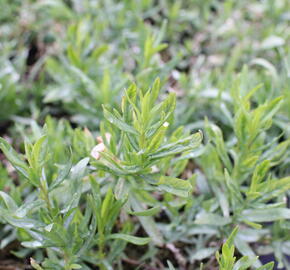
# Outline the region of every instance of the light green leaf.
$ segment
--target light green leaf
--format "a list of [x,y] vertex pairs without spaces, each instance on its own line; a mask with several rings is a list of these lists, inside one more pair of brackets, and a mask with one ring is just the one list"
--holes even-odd
[[0,138],[0,147],[3,152],[7,158],[15,168],[18,171],[22,174],[27,178],[28,178],[28,167],[26,163],[26,162],[23,161],[15,150],[11,147],[9,143],[2,138]]
[[4,192],[0,191],[0,196],[3,200],[8,210],[12,212],[16,211],[16,210],[18,207],[14,200],[7,194]]
[[119,128],[120,130],[137,135],[138,133],[134,128],[126,123],[122,120],[117,117],[112,113],[104,106],[103,105],[104,116],[109,122]]
[[193,189],[189,181],[176,178],[167,176],[161,176],[158,182],[157,183],[158,187],[162,190],[182,197],[188,197],[192,190]]
[[205,248],[199,249],[190,257],[191,261],[197,260],[199,261],[207,258],[213,255],[217,250],[217,248],[213,248],[214,247],[210,248]]
[[109,237],[109,239],[118,239],[123,240],[130,243],[137,245],[145,245],[149,243],[150,242],[150,238],[147,238],[137,237],[125,234],[117,233],[115,234],[111,234]]
[[251,259],[246,256],[244,256],[236,262],[234,266],[233,270],[246,270],[254,264],[257,259],[258,258],[253,258]]
[[[162,246],[164,242],[163,237],[155,222],[153,218],[149,216],[140,216],[138,217],[143,227],[146,232],[150,237],[155,244],[159,246]],[[130,196],[130,202],[132,209],[137,212],[140,212],[145,210],[144,207],[140,202],[140,201],[133,196]]]
[[32,267],[37,270],[45,270],[32,258],[31,257],[30,262]]
[[272,35],[268,37],[264,40],[263,41],[261,45],[262,49],[271,49],[282,46],[285,44],[285,40],[282,38],[278,36]]
[[170,261],[167,260],[167,265],[168,263],[169,270],[176,270]]
[[129,214],[137,216],[152,216],[156,214],[160,211],[160,207],[158,206],[156,207],[155,207],[142,211],[135,211],[137,212],[130,211]]
[[31,210],[36,211],[42,206],[45,204],[43,200],[34,200],[36,201],[28,202],[20,206],[14,213],[16,217],[21,218],[25,217],[27,214],[27,213],[31,211]]
[[43,227],[46,225],[37,220],[26,218],[15,218],[7,215],[3,215],[5,220],[10,224],[15,227],[26,229],[29,229]]
[[80,269],[83,267],[81,265],[77,264],[73,264],[69,266],[72,268],[70,269]]
[[42,161],[41,158],[41,154],[42,148],[46,140],[47,136],[43,136],[39,138],[33,146],[32,148],[31,159],[31,163],[30,165],[34,168],[36,168],[40,166]]
[[255,270],[272,270],[274,267],[274,262],[269,262],[271,263],[267,263],[267,264],[260,267]]
[[90,159],[90,158],[86,157],[88,158],[85,158],[81,160],[74,166],[73,167],[71,170],[71,178],[74,179],[81,179],[83,176],[85,172],[86,167]]
[[23,241],[25,242],[21,242],[21,245],[27,248],[33,249],[35,248],[39,248],[43,247],[42,243],[38,241]]
[[199,213],[196,217],[195,224],[203,224],[217,226],[223,226],[228,224],[231,222],[231,218],[227,217],[223,217],[219,215],[211,213],[201,212],[203,213]]
[[248,209],[243,211],[242,214],[242,218],[249,221],[254,222],[269,222],[277,220],[286,219],[290,219],[290,209],[284,208],[272,208],[270,209]]
[[248,243],[241,239],[240,240],[239,234],[236,238],[235,236],[234,242],[236,246],[236,247],[241,254],[248,257],[249,259],[254,260],[253,264],[256,268],[257,267],[261,266],[261,264],[259,260],[255,260],[257,259],[257,256],[251,248]]
[[57,177],[52,183],[49,188],[50,191],[56,188],[57,187],[66,179],[69,174],[72,167],[72,158],[70,158],[70,159],[66,165],[62,168],[61,168],[59,173]]

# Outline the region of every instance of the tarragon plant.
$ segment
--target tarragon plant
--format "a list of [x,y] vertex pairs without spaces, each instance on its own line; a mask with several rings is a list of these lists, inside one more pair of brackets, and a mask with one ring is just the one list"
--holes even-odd
[[[134,84],[127,90],[122,100],[121,113],[115,109],[111,110],[104,105],[104,114],[106,121],[101,127],[102,139],[99,138],[99,144],[92,150],[91,169],[88,165],[90,160],[87,156],[74,165],[72,156],[78,147],[73,147],[71,153],[67,149],[67,160],[65,164],[54,164],[58,159],[59,154],[54,145],[58,145],[53,141],[53,122],[48,119],[43,135],[33,143],[25,142],[25,157],[19,154],[2,138],[0,147],[19,175],[29,183],[30,196],[20,199],[20,203],[15,201],[9,194],[1,191],[1,220],[16,228],[23,246],[31,249],[42,248],[46,250],[47,257],[41,265],[32,259],[32,265],[37,269],[71,269],[86,268],[88,264],[98,265],[102,269],[109,269],[123,252],[127,242],[139,245],[147,244],[151,238],[131,236],[132,222],[128,215],[138,216],[145,230],[156,244],[162,245],[163,241],[162,236],[151,216],[159,212],[161,205],[154,196],[155,191],[161,194],[169,193],[186,198],[192,191],[190,180],[178,179],[178,166],[184,167],[184,159],[174,160],[176,156],[182,157],[199,146],[203,137],[200,132],[190,135],[178,130],[168,137],[167,128],[172,123],[176,97],[171,93],[162,103],[156,103],[161,85],[157,78],[152,88],[143,93]],[[121,217],[124,210],[127,216]],[[91,140],[87,134],[87,141]],[[84,145],[88,145],[85,139]],[[171,164],[173,169],[170,173]]]

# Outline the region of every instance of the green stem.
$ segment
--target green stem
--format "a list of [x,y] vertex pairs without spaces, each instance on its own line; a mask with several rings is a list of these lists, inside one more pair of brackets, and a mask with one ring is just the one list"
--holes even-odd
[[66,253],[65,251],[63,257],[64,255],[64,259],[65,263],[64,268],[66,270],[71,270],[69,257]]
[[40,184],[41,194],[42,196],[40,197],[44,197],[43,198],[46,203],[47,207],[50,213],[51,209],[51,205],[48,193],[46,189],[41,185]]
[[100,270],[104,270],[106,269],[104,265],[103,264],[102,260],[104,259],[105,255],[104,250],[105,242],[105,238],[103,232],[101,231],[100,233],[99,231],[98,247],[98,256],[100,261],[99,266]]

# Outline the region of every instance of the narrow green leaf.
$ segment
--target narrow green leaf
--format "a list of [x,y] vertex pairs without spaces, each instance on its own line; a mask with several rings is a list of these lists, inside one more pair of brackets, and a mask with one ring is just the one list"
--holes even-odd
[[172,177],[166,176],[161,176],[157,184],[160,189],[167,192],[174,194],[178,196],[184,197],[188,197],[192,190],[193,189],[189,181],[184,180]]
[[104,116],[109,122],[119,128],[120,130],[137,135],[138,135],[138,132],[131,126],[127,124],[123,121],[117,117],[112,113],[104,106],[103,105]]
[[271,263],[267,263],[267,264],[260,267],[255,270],[272,270],[274,267],[274,262],[269,262]]
[[115,234],[111,234],[109,237],[109,239],[118,239],[123,240],[130,243],[137,245],[145,245],[149,243],[150,242],[150,238],[147,238],[137,237],[125,234],[117,233]]
[[3,200],[8,210],[12,212],[16,211],[18,207],[16,203],[9,195],[4,192],[0,191],[0,196]]
[[231,223],[231,218],[227,217],[223,217],[219,215],[211,213],[201,212],[203,213],[199,213],[196,217],[195,224],[203,224],[217,226],[223,226],[228,224]]
[[72,167],[72,156],[70,159],[64,167],[60,169],[60,171],[57,177],[52,183],[49,188],[50,191],[54,189],[60,185],[68,176]]
[[167,265],[168,263],[169,270],[176,270],[170,261],[167,260]]
[[256,267],[260,267],[261,265],[260,261],[255,259],[257,259],[257,256],[249,245],[248,243],[243,240],[238,236],[236,238],[235,236],[234,242],[236,246],[236,247],[241,254],[248,257],[250,259],[254,260],[253,265]]
[[73,264],[69,266],[72,268],[70,269],[80,269],[83,267],[81,265],[77,264]]
[[151,107],[153,107],[154,103],[157,99],[160,91],[160,78],[158,78],[160,77],[156,78],[153,84],[151,92],[151,98],[150,103],[151,101]]
[[[163,237],[155,222],[153,218],[149,216],[140,216],[138,217],[143,227],[146,232],[150,237],[155,244],[159,246],[162,246],[164,242]],[[141,204],[139,200],[134,197],[136,196],[131,195],[130,198],[130,203],[133,210],[137,212],[140,212],[145,210],[143,205]]]
[[34,168],[36,168],[40,166],[42,161],[40,158],[42,148],[47,138],[47,136],[43,136],[39,138],[33,146],[32,148],[31,161],[33,163],[29,164]]
[[32,258],[30,258],[30,263],[33,268],[37,270],[45,270]]
[[105,199],[104,200],[102,204],[101,212],[101,216],[103,220],[107,220],[106,219],[108,216],[108,212],[110,209],[112,202],[113,204],[114,196],[112,191],[112,187],[111,189],[110,187],[106,193]]
[[284,208],[272,208],[270,209],[252,209],[244,210],[242,213],[242,218],[249,221],[254,222],[269,222],[277,220],[286,219],[290,219],[290,209]]
[[248,256],[244,256],[236,262],[234,266],[233,270],[246,270],[254,264],[257,259],[256,257],[254,258],[248,258]]
[[0,147],[3,152],[7,158],[15,168],[18,171],[22,174],[27,178],[28,178],[28,167],[25,161],[23,161],[15,150],[11,147],[9,143],[2,138],[0,138]]
[[134,211],[130,211],[129,214],[137,216],[152,216],[156,214],[160,211],[160,207],[158,206],[156,207],[154,207],[143,211],[139,211],[135,212]]
[[[90,158],[86,157],[88,158],[84,158],[77,163],[71,170],[71,178],[74,179],[78,179],[80,180],[83,176],[85,172],[87,165],[90,159]],[[68,168],[67,169],[68,171]]]
[[24,217],[31,211],[36,211],[42,206],[45,204],[43,200],[34,200],[36,201],[28,202],[20,206],[15,212],[15,216],[19,218],[23,218]]
[[227,243],[229,247],[233,246],[234,242],[234,238],[235,239],[238,232],[238,228],[239,229],[237,225],[231,233],[229,237],[228,238],[226,243]]
[[191,261],[195,261],[196,260],[200,261],[210,257],[211,256],[217,251],[217,248],[213,247],[209,247],[211,248],[203,248],[199,249],[194,253],[190,256]]

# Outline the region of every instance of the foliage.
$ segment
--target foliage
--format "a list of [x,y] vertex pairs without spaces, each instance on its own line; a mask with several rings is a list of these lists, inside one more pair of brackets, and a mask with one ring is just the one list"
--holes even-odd
[[[33,269],[175,269],[218,269],[222,270],[290,268],[289,251],[290,124],[290,81],[289,20],[290,2],[286,0],[275,1],[153,0],[122,1],[110,0],[36,0],[14,1],[2,0],[0,14],[0,137],[1,158],[0,175],[0,269],[3,257],[26,264],[29,260]],[[275,263],[264,264],[263,256],[270,254]]]

